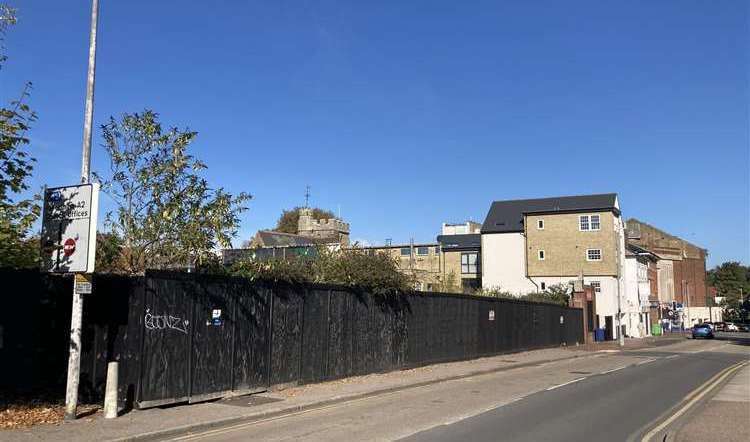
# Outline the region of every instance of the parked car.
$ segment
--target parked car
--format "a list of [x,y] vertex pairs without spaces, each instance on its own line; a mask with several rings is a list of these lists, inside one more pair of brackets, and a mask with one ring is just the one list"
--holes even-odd
[[726,325],[724,322],[716,322],[715,321],[714,326],[715,331],[725,331]]
[[725,331],[730,332],[737,332],[739,331],[739,327],[736,324],[728,322],[725,327]]
[[740,332],[750,332],[750,324],[736,324],[739,329]]
[[711,339],[715,337],[714,336],[713,332],[708,324],[702,323],[704,324],[699,324],[695,325],[692,329],[692,339],[703,338]]

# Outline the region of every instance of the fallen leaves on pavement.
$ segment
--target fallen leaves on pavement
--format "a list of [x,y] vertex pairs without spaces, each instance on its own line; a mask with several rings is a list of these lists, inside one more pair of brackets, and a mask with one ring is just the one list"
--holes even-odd
[[[0,429],[12,429],[29,427],[40,424],[56,424],[62,422],[64,414],[64,404],[41,401],[31,401],[23,403],[0,404]],[[82,405],[78,407],[78,414],[86,416],[96,412],[100,407],[97,405]]]

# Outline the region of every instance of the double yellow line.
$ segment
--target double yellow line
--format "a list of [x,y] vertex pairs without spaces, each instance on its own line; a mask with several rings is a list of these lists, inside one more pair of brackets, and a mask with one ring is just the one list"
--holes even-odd
[[641,442],[647,442],[663,430],[686,412],[724,380],[742,367],[748,363],[748,361],[742,361],[723,370],[715,375],[699,387],[686,396],[682,402],[682,406],[650,431],[644,435]]

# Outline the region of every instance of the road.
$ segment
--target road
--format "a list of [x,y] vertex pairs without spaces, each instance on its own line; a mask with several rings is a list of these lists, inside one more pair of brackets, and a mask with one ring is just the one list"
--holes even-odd
[[610,440],[638,439],[654,420],[722,370],[748,358],[750,347],[718,341],[688,341],[677,345],[646,350],[595,354],[590,357],[549,363],[414,388],[271,419],[186,435],[172,440],[238,441],[243,440],[390,440],[405,439],[411,441],[497,440],[518,441],[575,441],[603,438]]

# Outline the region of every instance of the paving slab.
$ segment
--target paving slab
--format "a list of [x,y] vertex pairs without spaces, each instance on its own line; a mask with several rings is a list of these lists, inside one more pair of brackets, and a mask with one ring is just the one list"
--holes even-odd
[[746,365],[743,369],[739,370],[728,383],[723,386],[720,391],[689,419],[676,433],[674,440],[681,442],[702,442],[713,440],[746,442],[750,440],[750,365]]

